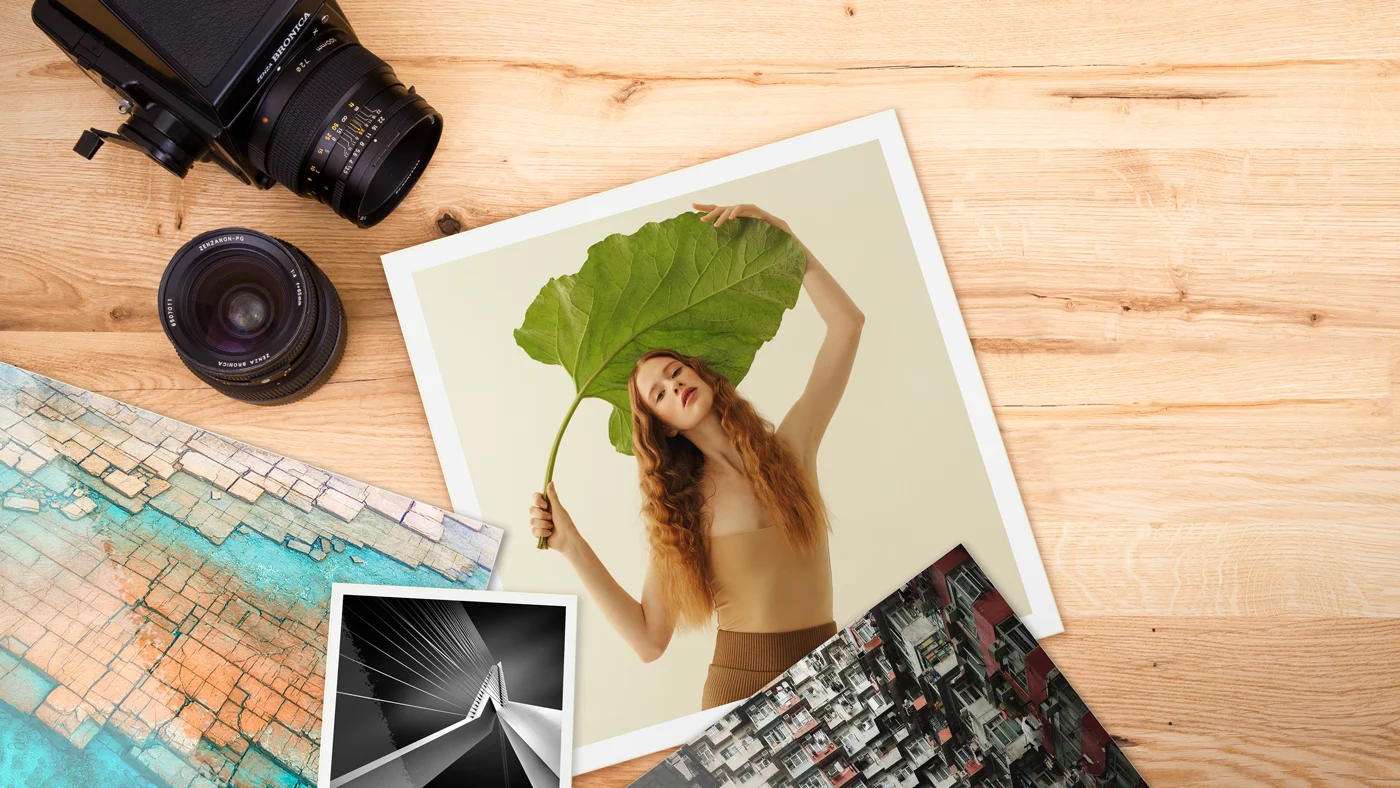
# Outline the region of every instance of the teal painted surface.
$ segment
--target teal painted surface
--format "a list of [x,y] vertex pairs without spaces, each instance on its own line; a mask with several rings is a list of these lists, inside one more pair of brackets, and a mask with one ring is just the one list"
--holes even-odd
[[114,735],[105,731],[98,734],[85,750],[79,751],[66,741],[56,741],[43,733],[43,725],[0,702],[0,788],[45,788],[63,786],[103,788],[160,788],[122,758],[123,747]]
[[21,713],[31,713],[40,705],[57,684],[39,671],[26,664],[16,664],[11,658],[3,661],[15,665],[9,669],[0,678],[0,694]]

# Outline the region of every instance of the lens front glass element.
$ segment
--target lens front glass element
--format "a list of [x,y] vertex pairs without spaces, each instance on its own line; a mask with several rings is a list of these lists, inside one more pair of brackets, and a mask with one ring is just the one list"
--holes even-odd
[[255,351],[263,340],[276,334],[279,327],[288,321],[288,296],[285,279],[271,263],[251,255],[233,254],[213,261],[197,278],[190,290],[189,312],[198,333],[209,348],[221,353],[241,355]]
[[269,299],[266,293],[253,286],[246,286],[232,290],[226,299],[226,306],[220,312],[231,330],[241,338],[250,339],[260,335],[269,323]]

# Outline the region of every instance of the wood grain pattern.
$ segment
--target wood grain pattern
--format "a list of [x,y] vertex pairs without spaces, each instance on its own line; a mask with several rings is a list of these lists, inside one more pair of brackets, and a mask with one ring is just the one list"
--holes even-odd
[[[1376,786],[1400,783],[1400,422],[1400,5],[1382,0],[1165,0],[1161,2],[796,0],[782,3],[611,2],[343,3],[364,40],[447,116],[447,132],[433,166],[394,217],[365,232],[280,189],[260,193],[203,164],[181,182],[128,151],[106,150],[90,164],[69,152],[80,128],[116,126],[112,103],[30,24],[24,0],[0,1],[0,103],[8,112],[0,153],[0,358],[441,505],[448,501],[377,255],[440,236],[439,218],[467,229],[887,108],[897,108],[1068,631],[1045,645],[1154,786]],[[171,252],[194,234],[227,224],[251,226],[296,242],[326,269],[347,303],[352,340],[337,378],[310,400],[274,410],[240,406],[202,387],[176,362],[157,325],[154,287]],[[577,778],[579,788],[623,787],[661,754]]]

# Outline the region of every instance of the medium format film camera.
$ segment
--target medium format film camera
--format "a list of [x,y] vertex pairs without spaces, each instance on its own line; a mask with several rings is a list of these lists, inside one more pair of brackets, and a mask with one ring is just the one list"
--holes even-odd
[[115,133],[93,129],[83,132],[75,150],[89,160],[107,140],[142,151],[166,169],[182,178],[195,161],[213,161],[243,182],[267,189],[277,182],[303,197],[313,197],[360,227],[373,226],[393,211],[421,176],[442,135],[442,116],[410,87],[405,87],[389,65],[360,44],[334,0],[36,0],[32,13],[35,23],[78,65],[118,97],[118,110],[130,116]]

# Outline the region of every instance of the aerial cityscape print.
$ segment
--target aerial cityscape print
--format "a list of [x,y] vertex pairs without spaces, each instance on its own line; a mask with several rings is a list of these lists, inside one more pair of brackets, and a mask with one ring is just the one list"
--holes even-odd
[[195,788],[314,785],[318,766],[331,584],[338,581],[474,589],[486,587],[502,534],[495,528],[14,367],[0,363],[0,785]]
[[1146,788],[1134,767],[961,545],[869,610],[693,741],[685,745],[633,784],[638,788],[1038,788]]

